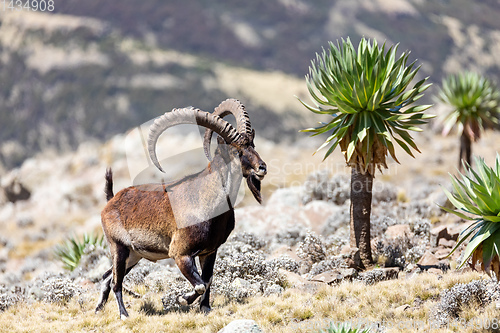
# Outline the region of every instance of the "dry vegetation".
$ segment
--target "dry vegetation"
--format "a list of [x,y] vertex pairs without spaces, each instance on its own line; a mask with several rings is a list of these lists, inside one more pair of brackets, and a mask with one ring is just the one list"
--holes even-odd
[[[427,273],[403,277],[397,280],[381,282],[368,288],[363,282],[346,282],[334,287],[323,285],[312,295],[307,292],[292,288],[279,295],[252,297],[240,303],[230,302],[220,295],[213,300],[214,310],[207,316],[193,309],[186,312],[164,312],[158,294],[149,294],[140,299],[127,298],[127,305],[131,310],[131,317],[124,321],[118,320],[116,304],[112,301],[102,313],[94,314],[94,308],[99,293],[92,287],[78,296],[63,304],[59,303],[34,302],[29,304],[19,303],[0,314],[0,332],[67,332],[71,331],[104,332],[216,332],[234,319],[254,319],[265,332],[308,332],[327,327],[329,322],[346,322],[350,320],[365,319],[373,323],[385,321],[394,325],[424,322],[426,332],[478,332],[477,328],[453,329],[457,323],[450,319],[449,328],[443,327],[434,330],[429,326],[435,318],[436,307],[439,303],[442,291],[452,287],[458,283],[466,283],[486,277],[477,273],[449,273],[442,276]],[[480,319],[486,322],[497,317],[498,311],[494,302],[482,307],[473,302],[461,307],[461,317],[468,321]],[[387,332],[396,332],[407,331],[396,328],[387,330]],[[402,310],[403,305],[408,305],[410,309]]]

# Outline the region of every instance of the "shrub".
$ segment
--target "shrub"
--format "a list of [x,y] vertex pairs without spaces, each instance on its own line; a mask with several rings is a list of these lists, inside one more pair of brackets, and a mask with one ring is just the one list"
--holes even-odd
[[312,231],[308,231],[305,238],[303,242],[299,243],[299,245],[296,251],[298,257],[304,260],[309,261],[313,263],[316,263],[326,259],[325,249],[324,245],[318,236]]
[[96,245],[105,246],[104,235],[99,236],[95,234],[89,234],[85,233],[82,239],[79,239],[75,237],[70,237],[63,245],[59,245],[55,247],[54,253],[57,258],[63,262],[63,267],[68,270],[72,271],[79,265],[81,258],[84,253],[87,246],[92,245]]
[[492,292],[489,288],[487,282],[482,280],[477,280],[466,284],[462,283],[457,284],[451,288],[441,292],[440,297],[440,301],[437,306],[435,312],[436,319],[442,323],[449,323],[450,320],[458,318],[460,313],[465,306],[484,306],[491,302],[492,298]]

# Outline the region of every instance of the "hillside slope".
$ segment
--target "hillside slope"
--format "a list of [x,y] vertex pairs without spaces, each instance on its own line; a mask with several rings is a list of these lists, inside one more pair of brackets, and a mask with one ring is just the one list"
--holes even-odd
[[3,17],[0,29],[0,49],[3,55],[0,73],[0,106],[0,161],[7,167],[18,165],[29,155],[48,148],[70,149],[91,138],[107,139],[152,119],[175,107],[193,106],[210,111],[227,97],[237,97],[246,105],[258,134],[273,140],[294,135],[309,122],[304,121],[309,115],[293,95],[305,96],[306,89],[304,81],[279,71],[267,71],[263,72],[232,66],[186,53],[152,46],[145,41],[124,36],[104,22],[93,19],[35,13],[7,13]]
[[[400,43],[400,51],[411,50],[410,60],[422,64],[421,76],[430,76],[430,82],[439,83],[444,75],[466,69],[475,70],[497,78],[500,59],[495,57],[500,41],[499,3],[487,0],[475,1],[382,0],[324,1],[281,0],[275,1],[167,1],[152,0],[145,3],[136,0],[82,1],[69,0],[57,4],[53,13],[15,12],[0,12],[0,163],[6,169],[20,165],[28,156],[45,149],[71,150],[90,138],[106,140],[175,107],[191,105],[210,111],[224,98],[233,97],[241,99],[251,113],[258,135],[275,141],[296,139],[298,130],[317,121],[295,100],[294,95],[305,97],[307,93],[303,78],[314,55],[330,40],[349,37],[356,42],[361,36],[374,37],[389,44]],[[433,90],[424,97],[430,102]]]

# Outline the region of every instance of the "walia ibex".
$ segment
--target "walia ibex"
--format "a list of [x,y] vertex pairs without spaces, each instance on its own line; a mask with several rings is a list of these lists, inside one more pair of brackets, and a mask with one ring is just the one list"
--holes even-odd
[[[248,114],[240,101],[229,99],[221,103],[212,114],[192,108],[175,109],[156,119],[150,129],[148,141],[148,149],[152,162],[159,170],[163,171],[158,161],[155,150],[158,138],[167,128],[181,124],[195,124],[207,128],[204,142],[205,152],[210,161],[210,142],[213,131],[218,134],[218,144],[214,157],[201,172],[171,183],[150,184],[128,187],[113,195],[111,170],[107,169],[105,190],[108,202],[101,215],[103,229],[110,246],[113,267],[104,274],[101,295],[96,311],[103,308],[108,298],[112,286],[116,297],[121,318],[128,317],[122,298],[122,283],[126,274],[143,258],[153,261],[168,258],[173,258],[181,272],[194,287],[194,291],[178,297],[179,304],[186,305],[192,303],[201,295],[200,309],[206,312],[210,311],[209,296],[217,250],[226,240],[234,227],[235,221],[233,205],[243,177],[247,179],[248,186],[257,201],[261,203],[260,182],[266,174],[266,165],[254,148],[254,131],[251,126]],[[229,114],[234,115],[237,124],[236,129],[222,118]],[[195,263],[195,256],[199,257],[202,272],[200,276]]]

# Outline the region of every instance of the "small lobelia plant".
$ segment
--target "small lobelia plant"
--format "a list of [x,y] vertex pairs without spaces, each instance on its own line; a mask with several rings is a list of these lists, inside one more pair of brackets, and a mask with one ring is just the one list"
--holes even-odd
[[451,111],[447,114],[443,121],[443,135],[447,135],[455,126],[460,137],[459,169],[462,171],[463,161],[471,165],[472,143],[478,141],[485,128],[492,127],[498,124],[498,109],[500,101],[500,93],[491,80],[479,74],[472,72],[464,72],[454,75],[450,75],[445,79],[443,79],[442,86],[438,94],[439,100],[452,107]]
[[79,239],[75,237],[71,237],[66,240],[63,245],[57,245],[54,251],[56,257],[63,262],[63,267],[68,270],[73,271],[77,267],[84,252],[88,245],[97,245],[104,246],[105,244],[104,235],[99,236],[99,235],[93,233],[89,234],[85,233],[82,239]]
[[441,208],[466,220],[476,221],[460,234],[460,238],[450,255],[465,241],[470,238],[465,250],[460,268],[472,257],[471,268],[475,267],[476,263],[480,262],[483,270],[489,274],[493,271],[498,279],[500,271],[499,255],[500,251],[500,156],[497,154],[494,168],[488,167],[482,158],[475,158],[476,172],[466,163],[463,168],[468,172],[457,176],[450,175],[453,187],[453,193],[443,188],[447,197],[457,210],[441,207]]
[[351,169],[351,246],[359,248],[362,261],[364,265],[372,263],[370,243],[370,219],[373,179],[376,169],[387,168],[386,158],[388,154],[398,163],[395,150],[397,144],[413,157],[412,149],[420,151],[408,131],[422,131],[418,126],[433,116],[423,113],[431,105],[420,105],[415,103],[430,85],[426,83],[427,78],[418,81],[415,85],[411,85],[420,67],[415,67],[415,61],[407,66],[408,53],[404,53],[397,57],[397,45],[386,50],[385,45],[379,46],[376,41],[362,38],[356,50],[349,38],[337,44],[329,43],[329,50],[317,55],[310,68],[306,78],[308,90],[315,105],[311,106],[301,100],[304,107],[317,114],[331,116],[330,121],[322,123],[317,127],[303,130],[317,135],[328,133],[328,137],[318,150],[329,147],[325,155],[325,160],[339,145],[347,164]]
[[329,327],[325,329],[319,331],[318,333],[370,333],[372,329],[368,328],[360,328],[352,327],[351,325],[347,324],[342,324],[336,325],[332,322]]

